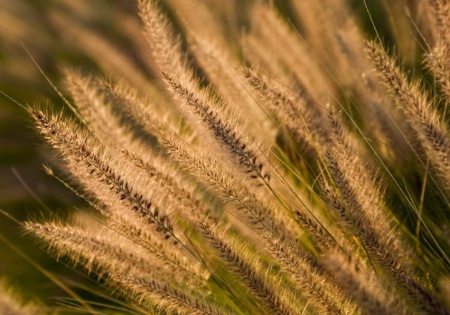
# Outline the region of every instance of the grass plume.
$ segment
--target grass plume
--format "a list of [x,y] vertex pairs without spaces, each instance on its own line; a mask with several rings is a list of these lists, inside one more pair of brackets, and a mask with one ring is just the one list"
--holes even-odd
[[[101,284],[117,307],[93,300],[92,307],[101,314],[125,314],[127,309],[140,314],[450,314],[448,300],[450,208],[450,148],[447,106],[450,101],[450,62],[448,57],[449,1],[435,0],[410,5],[408,15],[420,39],[405,38],[397,24],[392,30],[378,29],[376,19],[370,28],[364,28],[356,13],[358,8],[389,15],[398,7],[362,7],[344,0],[296,1],[194,1],[192,8],[180,0],[137,0],[134,8],[118,12],[115,38],[102,37],[102,30],[74,18],[89,7],[67,1],[47,8],[49,25],[81,43],[96,70],[64,70],[65,88],[70,97],[70,112],[36,105],[26,107],[37,132],[53,152],[53,166],[46,167],[47,172],[85,201],[85,207],[63,219],[31,219],[23,224],[27,234],[38,239],[46,251]],[[406,47],[417,47],[416,55],[400,67],[390,48],[396,44],[402,53]],[[436,21],[427,26],[419,19],[419,11]]]

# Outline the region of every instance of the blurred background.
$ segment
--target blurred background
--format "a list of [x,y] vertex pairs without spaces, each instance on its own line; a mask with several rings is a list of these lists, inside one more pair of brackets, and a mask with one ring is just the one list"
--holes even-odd
[[[87,28],[104,36],[105,43],[108,39],[126,54],[134,55],[131,50],[127,51],[126,35],[114,21],[122,17],[138,23],[134,1],[78,1],[0,0],[0,90],[4,95],[0,95],[0,209],[12,217],[0,213],[0,277],[20,293],[25,301],[38,300],[47,305],[57,306],[58,302],[54,297],[63,297],[68,295],[27,260],[27,257],[63,281],[89,285],[89,281],[63,262],[58,263],[40,248],[36,242],[22,233],[20,224],[16,223],[13,219],[23,222],[31,218],[65,218],[76,208],[85,206],[83,202],[56,180],[43,171],[43,164],[52,164],[51,153],[36,134],[26,111],[17,104],[37,106],[57,110],[63,107],[63,101],[38,69],[38,65],[58,88],[62,90],[61,73],[62,68],[69,65],[100,73],[100,69],[92,59],[88,57],[83,42],[77,39]],[[86,295],[85,290],[78,290],[81,295]],[[75,31],[69,32],[64,30],[70,28]],[[66,25],[62,26],[64,20]]]

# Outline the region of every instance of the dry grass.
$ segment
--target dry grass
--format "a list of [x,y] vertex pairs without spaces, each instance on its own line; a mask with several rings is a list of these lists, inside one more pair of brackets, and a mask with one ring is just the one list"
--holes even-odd
[[[277,5],[251,2],[239,5],[239,1],[195,1],[190,9],[180,1],[138,0],[136,13],[143,23],[141,34],[135,16],[124,14],[118,19],[132,42],[132,56],[118,50],[98,33],[67,19],[66,11],[50,7],[48,18],[71,37],[79,41],[87,53],[111,78],[65,69],[65,87],[70,96],[70,114],[41,106],[27,108],[40,135],[54,151],[58,171],[46,170],[87,201],[89,217],[78,212],[71,220],[29,220],[23,225],[55,258],[63,257],[83,269],[125,304],[123,313],[200,314],[450,314],[448,287],[450,243],[447,236],[450,225],[450,149],[446,107],[449,102],[450,70],[448,28],[450,5],[446,0],[424,1],[409,8],[411,29],[421,33],[408,45],[421,44],[416,56],[426,64],[413,72],[401,67],[378,35],[365,35],[348,1],[291,1]],[[122,313],[109,307],[76,300],[83,312],[107,314]],[[406,48],[405,36],[394,34],[390,42]],[[231,31],[241,25],[248,25],[243,32]],[[278,11],[292,9],[287,18]]]

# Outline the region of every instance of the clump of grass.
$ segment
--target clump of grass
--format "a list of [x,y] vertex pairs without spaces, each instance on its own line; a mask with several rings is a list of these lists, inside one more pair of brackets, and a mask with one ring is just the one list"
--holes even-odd
[[[110,80],[67,69],[66,86],[71,95],[73,115],[30,106],[29,111],[40,134],[57,154],[59,174],[47,167],[47,171],[73,190],[95,210],[95,220],[79,221],[26,222],[25,231],[36,236],[53,255],[67,257],[125,300],[134,313],[219,314],[450,314],[446,301],[449,297],[441,284],[448,277],[450,244],[443,233],[450,223],[448,126],[445,120],[450,66],[446,51],[450,44],[445,31],[450,17],[447,2],[439,0],[421,5],[426,14],[437,17],[435,24],[421,24],[425,49],[420,55],[436,79],[437,89],[429,81],[423,71],[410,75],[400,67],[381,42],[364,36],[346,0],[292,2],[292,26],[272,5],[251,3],[241,18],[250,26],[242,37],[242,47],[237,47],[227,35],[221,8],[198,0],[200,18],[215,23],[208,31],[181,19],[176,28],[159,0],[139,0],[138,9],[145,34],[132,34],[132,41],[145,37],[150,49],[137,46],[147,59],[145,66],[156,76],[151,80],[142,78],[137,68],[127,67],[132,62],[102,41],[98,48],[94,44],[97,35],[69,23],[72,33],[81,37],[89,52],[104,65],[118,64]],[[165,5],[191,15],[178,0],[169,0]],[[56,11],[51,14],[57,24],[63,13]],[[186,37],[176,35],[182,28]],[[413,224],[402,224],[408,217]]]

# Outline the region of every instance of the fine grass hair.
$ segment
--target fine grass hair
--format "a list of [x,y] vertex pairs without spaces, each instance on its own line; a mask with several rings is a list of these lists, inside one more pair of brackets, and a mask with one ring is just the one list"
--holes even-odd
[[[73,38],[79,38],[85,52],[104,73],[66,67],[63,72],[70,111],[60,111],[50,106],[28,106],[28,112],[38,133],[54,151],[54,165],[45,169],[87,203],[67,219],[29,220],[23,226],[52,255],[83,271],[113,295],[120,308],[102,303],[73,301],[79,311],[95,314],[347,314],[450,314],[449,274],[450,182],[450,146],[446,107],[450,101],[450,62],[449,55],[450,3],[444,0],[429,0],[411,6],[407,19],[418,38],[395,32],[386,40],[374,24],[364,29],[349,1],[248,1],[193,1],[188,8],[184,0],[137,0],[135,13],[117,21],[127,30],[130,44],[129,55],[120,51],[97,33],[71,19],[64,25],[65,10],[49,9],[50,18]],[[417,47],[418,64],[399,64],[407,40]],[[368,21],[373,21],[370,8],[363,6]]]

